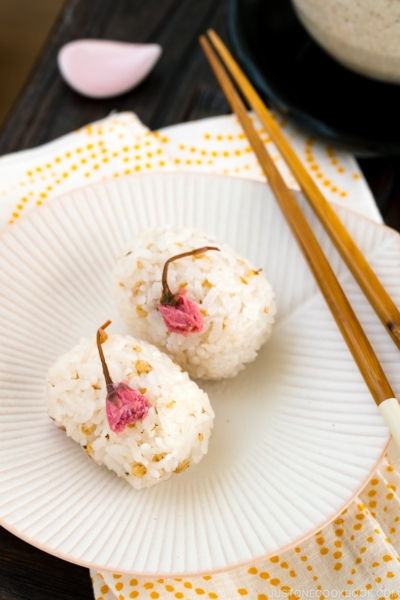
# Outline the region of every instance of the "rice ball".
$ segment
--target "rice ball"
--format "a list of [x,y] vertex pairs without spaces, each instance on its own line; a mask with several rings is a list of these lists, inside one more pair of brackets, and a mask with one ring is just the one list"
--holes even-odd
[[[147,340],[163,350],[176,361],[194,378],[217,379],[235,376],[248,363],[255,359],[260,348],[270,336],[276,312],[274,292],[264,273],[225,244],[219,244],[214,238],[192,229],[157,228],[139,233],[124,249],[113,272],[113,286],[115,302],[121,316],[137,337]],[[174,260],[168,265],[167,280],[172,299],[179,299],[179,309],[184,312],[187,303],[198,313],[190,331],[177,331],[165,318],[166,308],[160,303],[165,291],[162,280],[165,263],[174,256],[208,246],[219,248]]]
[[51,368],[47,376],[46,402],[49,415],[98,465],[104,465],[137,489],[152,486],[182,472],[191,465],[199,462],[207,452],[214,416],[207,394],[200,389],[179,366],[157,348],[130,336],[110,335],[102,345],[104,356],[113,382],[121,382],[139,396],[146,399],[148,407],[146,416],[126,426],[120,433],[116,433],[110,426],[106,413],[107,388],[95,339],[83,339],[69,352],[59,358]]

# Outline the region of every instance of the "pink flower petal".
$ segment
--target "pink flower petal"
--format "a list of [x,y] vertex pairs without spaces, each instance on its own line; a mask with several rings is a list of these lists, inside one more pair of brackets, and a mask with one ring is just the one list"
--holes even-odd
[[177,304],[173,306],[160,304],[158,308],[163,318],[165,324],[169,332],[173,333],[177,333],[188,337],[190,333],[197,333],[202,331],[204,326],[204,320],[199,308],[198,304],[189,299],[183,295],[179,295]]
[[138,391],[129,387],[125,382],[116,384],[114,383],[107,386],[106,413],[107,419],[111,430],[118,434],[122,432],[128,424],[135,423],[137,420],[142,419],[147,415],[150,405],[148,399]]

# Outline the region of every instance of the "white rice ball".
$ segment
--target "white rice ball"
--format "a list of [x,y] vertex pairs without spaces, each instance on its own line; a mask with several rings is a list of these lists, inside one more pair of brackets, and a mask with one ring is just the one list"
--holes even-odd
[[153,346],[129,336],[110,335],[102,347],[113,383],[128,381],[129,386],[145,395],[151,405],[145,418],[129,425],[118,435],[111,430],[106,417],[106,385],[95,339],[84,339],[68,353],[58,359],[49,371],[46,395],[46,402],[49,414],[59,427],[65,428],[66,434],[80,444],[84,450],[97,464],[106,466],[137,489],[151,486],[168,479],[175,473],[180,473],[194,463],[198,463],[207,452],[214,416],[208,397],[172,360]]
[[[125,247],[113,272],[113,285],[115,302],[122,317],[137,337],[148,341],[163,349],[181,365],[193,378],[216,379],[235,376],[248,363],[255,359],[258,351],[270,335],[276,312],[273,290],[264,273],[229,247],[202,233],[191,229],[158,228],[141,232]],[[198,304],[204,319],[204,329],[198,333],[191,333],[186,337],[179,333],[169,333],[158,307],[162,293],[162,273],[165,262],[171,257],[184,252],[211,245],[219,247],[220,251],[209,251],[201,255],[186,257],[170,263],[168,271],[168,283],[172,294],[186,289],[186,297]]]

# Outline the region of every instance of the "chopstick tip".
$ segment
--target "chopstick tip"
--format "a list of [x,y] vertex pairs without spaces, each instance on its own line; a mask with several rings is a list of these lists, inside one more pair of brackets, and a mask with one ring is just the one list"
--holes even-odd
[[207,54],[207,50],[208,52],[211,48],[211,45],[207,37],[204,34],[199,36],[199,42],[202,47],[204,52]]

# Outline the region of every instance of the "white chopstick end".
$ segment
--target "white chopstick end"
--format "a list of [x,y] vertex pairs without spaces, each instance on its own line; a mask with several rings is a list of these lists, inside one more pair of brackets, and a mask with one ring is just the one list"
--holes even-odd
[[399,447],[400,447],[400,404],[396,398],[389,398],[379,404],[379,409],[392,435]]

